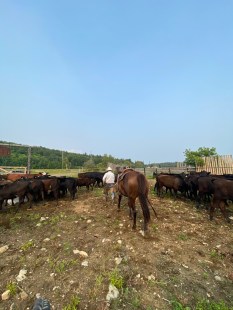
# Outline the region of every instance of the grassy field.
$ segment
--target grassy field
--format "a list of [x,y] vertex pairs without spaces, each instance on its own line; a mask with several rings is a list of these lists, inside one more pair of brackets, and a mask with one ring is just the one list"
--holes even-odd
[[35,173],[44,172],[48,173],[50,175],[58,176],[62,176],[77,177],[79,172],[85,172],[85,170],[81,168],[79,169],[35,169],[31,170],[31,173]]

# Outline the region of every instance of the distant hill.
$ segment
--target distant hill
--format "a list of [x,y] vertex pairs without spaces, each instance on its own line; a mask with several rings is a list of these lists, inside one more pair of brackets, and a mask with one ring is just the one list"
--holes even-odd
[[[117,165],[128,166],[132,167],[136,165],[129,159],[119,159],[115,158],[110,155],[104,155],[82,154],[73,153],[64,151],[51,149],[39,146],[33,147],[31,149],[31,169],[42,169],[40,168],[48,169],[75,168],[86,166],[88,168],[94,167],[105,168],[110,162]],[[7,157],[0,157],[0,166],[27,166],[28,158],[28,148],[20,144],[11,142],[1,141],[0,140],[0,144],[8,144],[11,151],[11,155]],[[14,146],[14,144],[21,145],[19,146]]]
[[[140,168],[144,167],[143,161],[132,162],[131,159],[122,159],[114,158],[113,156],[104,154],[105,155],[100,155],[86,154],[88,153],[81,154],[51,149],[40,146],[32,146],[31,149],[31,169],[54,169],[69,168],[73,169],[83,167],[90,168],[98,168],[101,170],[105,169],[110,163],[121,166],[129,166],[133,168]],[[28,149],[29,148],[17,143],[4,141],[0,141],[0,144],[6,144],[10,147],[11,155],[8,157],[0,157],[0,166],[19,166],[26,167],[28,160]],[[163,163],[153,163],[144,166],[159,167],[172,167],[176,166],[176,162],[165,162]],[[13,145],[17,144],[17,146]]]

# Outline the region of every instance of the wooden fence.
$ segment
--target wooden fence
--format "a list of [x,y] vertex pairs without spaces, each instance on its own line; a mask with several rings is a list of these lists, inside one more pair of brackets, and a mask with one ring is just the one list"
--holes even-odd
[[233,174],[233,162],[232,155],[225,155],[223,156],[218,156],[204,157],[204,165],[202,166],[198,166],[196,167],[196,171],[199,172],[203,170],[210,172],[212,174],[220,175],[223,174]]
[[21,173],[26,173],[27,169],[27,167],[19,167],[13,166],[15,167],[11,166],[0,166],[0,174],[5,174],[13,172],[11,171]]

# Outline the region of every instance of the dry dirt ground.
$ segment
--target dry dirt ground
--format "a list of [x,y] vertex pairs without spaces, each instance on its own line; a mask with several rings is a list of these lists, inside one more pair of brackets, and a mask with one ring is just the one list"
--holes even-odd
[[[185,199],[175,199],[171,197],[157,198],[151,189],[150,198],[158,214],[158,220],[151,211],[151,221],[149,227],[149,236],[143,237],[140,233],[142,222],[142,210],[138,205],[137,230],[133,232],[128,214],[127,200],[123,199],[121,212],[117,212],[117,206],[105,203],[101,188],[89,192],[82,188],[73,202],[69,197],[59,200],[58,208],[54,201],[34,205],[33,210],[27,210],[27,203],[15,214],[15,207],[8,207],[7,212],[0,213],[0,247],[7,245],[8,249],[0,255],[0,294],[10,289],[11,294],[9,299],[0,302],[0,309],[31,309],[37,293],[49,300],[53,309],[60,310],[89,309],[97,310],[112,309],[157,309],[161,310],[172,309],[217,309],[221,310],[233,309],[233,225],[226,223],[220,213],[216,212],[214,222],[208,220],[208,212],[204,209],[198,211],[192,202]],[[105,300],[111,283],[118,288],[119,296],[109,302]],[[16,279],[22,269],[27,271],[22,282]],[[74,254],[74,250],[85,251]]]

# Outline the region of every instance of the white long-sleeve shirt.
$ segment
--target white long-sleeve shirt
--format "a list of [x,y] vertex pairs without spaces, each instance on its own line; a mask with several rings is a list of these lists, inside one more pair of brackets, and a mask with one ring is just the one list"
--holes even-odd
[[105,173],[103,177],[103,183],[106,184],[111,184],[115,183],[115,176],[113,172],[111,171],[109,171]]

